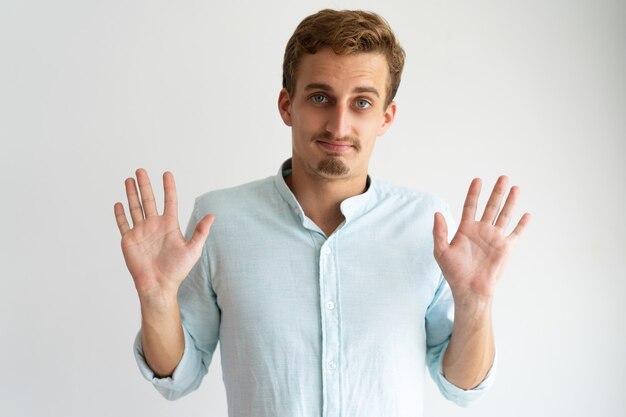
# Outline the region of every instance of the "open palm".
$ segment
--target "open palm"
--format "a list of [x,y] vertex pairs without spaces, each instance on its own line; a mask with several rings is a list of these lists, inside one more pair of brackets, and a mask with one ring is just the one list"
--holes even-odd
[[496,183],[480,221],[475,220],[478,198],[480,193],[481,183],[480,179],[474,179],[470,185],[464,206],[460,226],[449,245],[446,221],[440,213],[436,213],[433,232],[434,238],[434,256],[453,292],[468,291],[474,294],[489,296],[493,295],[497,280],[501,276],[513,246],[530,220],[528,212],[524,214],[510,235],[506,236],[505,231],[510,222],[512,212],[519,193],[518,187],[512,187],[501,211],[500,205],[506,191],[507,181],[506,176],[501,176]]
[[134,178],[129,178],[125,181],[126,191],[133,228],[129,226],[122,203],[117,202],[114,207],[114,211],[118,227],[122,236],[121,246],[126,263],[140,297],[159,298],[175,295],[181,283],[199,258],[213,221],[213,216],[209,215],[203,218],[197,225],[193,235],[189,241],[185,241],[179,226],[176,189],[173,175],[167,171],[163,176],[165,204],[163,214],[159,216],[148,174],[140,168],[136,173],[141,195],[140,199]]

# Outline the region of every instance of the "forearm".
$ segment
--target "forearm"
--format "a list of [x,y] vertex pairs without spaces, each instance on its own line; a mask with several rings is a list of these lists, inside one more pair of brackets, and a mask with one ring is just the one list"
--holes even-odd
[[184,350],[184,338],[180,316],[180,312],[178,304],[175,298],[172,300],[155,307],[144,301],[141,302],[142,322],[142,330],[141,337],[144,355],[147,363],[157,377],[162,377],[171,376],[182,358]]
[[492,297],[459,296],[455,298],[455,317],[451,339],[443,360],[443,372],[447,380],[457,386],[464,389],[472,389],[479,385],[484,379],[493,364],[495,350],[491,312],[492,302]]

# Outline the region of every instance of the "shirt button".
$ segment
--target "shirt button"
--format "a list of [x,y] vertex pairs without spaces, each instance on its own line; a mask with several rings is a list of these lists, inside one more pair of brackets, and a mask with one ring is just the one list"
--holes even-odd
[[337,366],[335,362],[331,361],[329,361],[328,364],[328,368],[332,370],[336,369]]
[[331,248],[327,246],[324,246],[322,250],[324,254],[329,255],[331,252]]
[[335,306],[334,302],[330,301],[329,300],[326,304],[326,308],[330,310],[334,309],[335,307]]

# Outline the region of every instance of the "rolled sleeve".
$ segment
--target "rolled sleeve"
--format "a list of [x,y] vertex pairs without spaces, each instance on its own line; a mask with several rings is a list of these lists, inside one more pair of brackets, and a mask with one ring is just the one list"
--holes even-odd
[[[168,400],[175,400],[197,389],[206,374],[219,339],[220,310],[217,304],[217,296],[210,284],[210,273],[208,269],[208,255],[205,243],[200,260],[195,264],[179,288],[178,296],[184,339],[184,350],[182,358],[171,376],[162,378],[156,376],[145,360],[141,339],[141,330],[137,335],[134,342],[134,354],[141,374]],[[195,205],[185,236],[188,241],[193,234],[197,223],[204,213],[199,213],[197,205]]]
[[151,382],[155,388],[159,391],[162,396],[169,400],[175,400],[198,388],[204,376],[207,372],[207,368],[203,365],[201,353],[196,349],[192,337],[183,325],[184,341],[185,345],[183,355],[179,363],[171,376],[161,378],[155,375],[153,371],[148,365],[144,355],[141,339],[141,331],[139,331],[135,339],[134,346],[134,355],[140,371],[144,378]]
[[497,351],[494,355],[494,360],[490,369],[481,383],[477,386],[468,390],[463,389],[455,385],[446,379],[443,372],[443,359],[449,340],[443,347],[436,361],[430,369],[433,378],[438,388],[445,398],[455,403],[460,406],[465,407],[482,396],[493,384],[495,380],[497,367]]
[[497,364],[497,354],[494,354],[494,360],[490,369],[483,381],[476,388],[465,390],[456,386],[446,379],[443,373],[443,359],[450,340],[453,323],[454,309],[451,293],[444,279],[441,284],[434,301],[429,308],[427,316],[427,364],[432,378],[445,398],[460,406],[465,407],[486,393],[495,381]]

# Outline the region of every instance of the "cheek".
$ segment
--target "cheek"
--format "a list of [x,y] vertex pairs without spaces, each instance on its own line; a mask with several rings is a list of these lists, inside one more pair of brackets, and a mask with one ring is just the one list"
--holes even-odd
[[310,112],[305,112],[302,110],[293,113],[292,118],[294,122],[294,127],[300,130],[305,130],[310,129],[311,125],[315,124],[316,115]]
[[375,117],[366,117],[355,120],[354,125],[355,129],[359,132],[360,136],[367,137],[374,137],[378,135],[378,132],[384,120],[382,117]]
[[292,131],[292,136],[295,142],[302,144],[308,143],[313,136],[319,133],[319,128],[314,124],[310,118],[305,118],[301,117],[296,119],[291,127]]
[[299,133],[305,135],[308,137],[318,134],[326,130],[327,123],[326,119],[317,115],[311,115],[310,117],[304,118],[299,122],[301,122],[298,127]]

